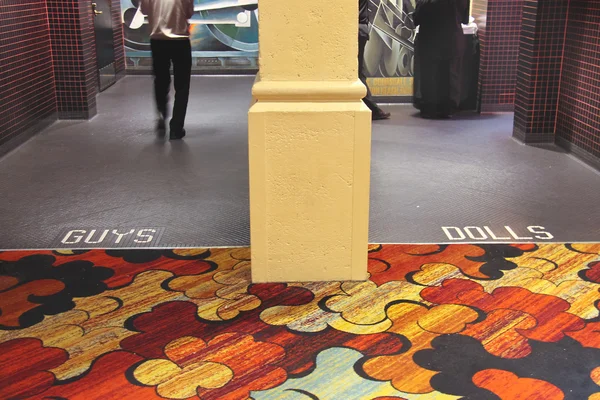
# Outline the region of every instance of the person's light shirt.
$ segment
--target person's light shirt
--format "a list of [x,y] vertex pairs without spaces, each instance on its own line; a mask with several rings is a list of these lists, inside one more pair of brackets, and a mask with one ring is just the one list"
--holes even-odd
[[148,18],[151,33],[150,34],[150,39],[167,40],[188,39],[190,36],[190,26],[188,20],[194,15],[194,0],[141,0],[141,10]]

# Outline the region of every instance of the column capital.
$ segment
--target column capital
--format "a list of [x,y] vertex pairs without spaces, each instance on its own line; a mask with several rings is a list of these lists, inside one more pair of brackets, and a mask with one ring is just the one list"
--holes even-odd
[[253,98],[257,101],[271,101],[318,102],[326,101],[329,102],[356,102],[361,100],[366,94],[366,88],[359,79],[352,81],[275,81],[271,80],[265,81],[257,78],[252,90]]

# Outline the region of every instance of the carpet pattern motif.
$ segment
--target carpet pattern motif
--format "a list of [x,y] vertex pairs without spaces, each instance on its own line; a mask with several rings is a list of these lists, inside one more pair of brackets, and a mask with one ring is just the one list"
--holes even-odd
[[369,281],[290,284],[250,284],[250,249],[38,251],[0,252],[0,398],[5,399],[289,399],[417,399],[541,399],[600,400],[600,244],[524,244],[516,245],[390,245],[369,247]]

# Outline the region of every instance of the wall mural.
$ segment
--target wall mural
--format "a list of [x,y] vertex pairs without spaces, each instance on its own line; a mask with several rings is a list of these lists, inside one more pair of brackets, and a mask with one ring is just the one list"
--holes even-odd
[[[212,69],[216,70],[233,69],[257,69],[258,41],[258,0],[195,0],[195,14],[191,20],[191,38],[194,61],[194,68],[203,70]],[[151,68],[151,59],[148,21],[139,8],[139,0],[121,0],[121,12],[124,29],[124,36],[127,64],[128,69],[137,69],[146,70]]]
[[410,15],[414,10],[417,0],[371,0],[369,9],[371,22],[370,39],[365,48],[365,60],[369,86],[374,96],[392,97],[399,96],[413,96],[414,41],[416,34]]
[[[195,14],[191,21],[192,25],[192,45],[195,70],[252,70],[257,68],[258,44],[258,0],[196,0]],[[414,10],[416,0],[371,0],[370,9],[372,25],[371,30],[371,38],[365,49],[366,67],[369,85],[374,95],[387,97],[412,96],[412,84],[415,30],[409,16]],[[121,0],[121,9],[128,70],[150,70],[151,60],[147,19],[139,9],[139,0]]]

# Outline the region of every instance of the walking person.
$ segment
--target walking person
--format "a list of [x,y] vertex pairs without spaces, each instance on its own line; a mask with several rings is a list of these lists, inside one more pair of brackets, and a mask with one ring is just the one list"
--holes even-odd
[[190,26],[188,20],[194,15],[194,0],[141,0],[141,12],[147,16],[151,32],[150,36],[153,64],[155,99],[159,118],[157,126],[158,130],[164,132],[166,127],[167,111],[171,81],[170,69],[173,65],[175,96],[169,134],[170,140],[182,139],[186,134],[184,126],[189,95],[192,59],[190,37]]
[[380,108],[373,99],[369,88],[367,84],[364,68],[364,54],[366,45],[369,39],[369,26],[370,22],[369,17],[368,6],[369,0],[359,0],[359,30],[358,39],[359,43],[358,64],[359,77],[367,89],[367,94],[363,101],[372,112],[372,120],[380,120],[389,119],[391,115]]
[[423,118],[449,118],[459,109],[461,98],[461,82],[462,60],[465,49],[465,41],[461,24],[468,24],[469,18],[470,0],[418,0],[413,17],[414,24],[420,28],[415,45],[415,78],[418,79],[419,91],[418,107]]

